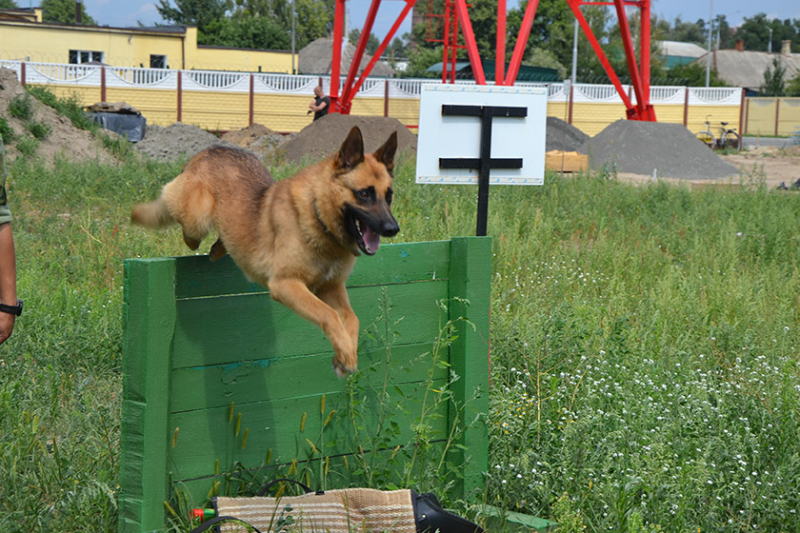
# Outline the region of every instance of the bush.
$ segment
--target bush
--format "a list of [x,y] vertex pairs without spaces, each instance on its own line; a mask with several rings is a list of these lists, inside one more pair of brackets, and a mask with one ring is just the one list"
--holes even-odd
[[14,117],[26,121],[31,119],[34,111],[32,102],[29,96],[26,94],[24,95],[19,95],[12,99],[9,105],[9,113]]
[[42,140],[46,138],[50,134],[52,130],[51,126],[38,122],[32,121],[27,124],[27,129],[35,139]]
[[3,143],[7,145],[11,143],[15,139],[15,135],[13,130],[5,117],[0,117],[0,137],[2,137]]

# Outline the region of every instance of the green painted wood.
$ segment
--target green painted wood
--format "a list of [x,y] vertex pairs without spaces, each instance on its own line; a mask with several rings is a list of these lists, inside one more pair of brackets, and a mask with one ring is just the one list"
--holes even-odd
[[454,372],[461,378],[453,384],[456,401],[465,408],[461,415],[451,412],[451,417],[460,415],[462,424],[467,425],[460,442],[463,448],[460,452],[461,457],[455,458],[456,464],[463,464],[462,490],[464,498],[474,498],[477,493],[483,493],[483,473],[488,471],[488,431],[486,417],[489,411],[488,377],[489,329],[491,283],[491,239],[487,237],[453,238],[451,246],[451,265],[450,296],[468,300],[469,305],[454,300],[450,301],[449,310],[450,320],[466,317],[472,325],[462,321],[456,322],[456,333],[458,337],[451,347],[450,363]]
[[[175,370],[172,376],[171,397],[171,412],[177,412],[228,406],[232,401],[236,403],[269,401],[295,397],[301,390],[305,395],[320,394],[331,394],[342,390],[342,382],[332,371],[331,352],[319,354],[248,361],[211,366],[182,368]],[[422,357],[431,352],[432,343],[394,346],[391,350],[392,384],[420,383],[426,381],[431,366],[429,357]],[[386,354],[385,348],[377,347],[359,352],[359,364],[361,371],[368,375],[383,376]],[[434,369],[434,379],[445,379],[447,375],[446,369],[438,367]]]
[[[176,481],[214,475],[218,460],[220,471],[230,471],[238,462],[251,469],[262,466],[269,450],[276,461],[289,461],[293,458],[304,458],[313,450],[306,439],[311,440],[318,448],[325,442],[325,454],[332,455],[348,453],[359,448],[353,436],[353,425],[347,417],[347,394],[342,390],[325,396],[325,414],[321,414],[321,396],[303,396],[282,400],[234,405],[232,412],[230,406],[175,414],[170,417],[171,436],[177,435],[170,450],[171,478]],[[402,385],[397,387],[403,394],[402,398],[392,384],[388,391],[390,404],[402,403],[403,408],[413,413],[418,411],[425,390],[420,386]],[[377,402],[361,403],[360,410],[363,418],[358,423],[364,425],[367,433],[376,431],[378,407]],[[442,406],[439,417],[431,417],[430,422],[434,438],[445,438],[447,430],[446,406]],[[408,443],[412,438],[411,424],[400,426],[400,433],[385,444],[387,448]],[[324,420],[333,409],[337,414],[320,435]],[[246,445],[242,448],[245,430],[248,434]],[[438,382],[433,387],[441,387],[445,382]],[[303,413],[307,415],[303,427]],[[239,435],[235,430],[239,423]]]
[[[320,353],[332,353],[330,342],[319,327],[303,319],[284,306],[272,300],[267,293],[178,300],[178,315],[173,360],[173,368],[207,366]],[[438,332],[438,309],[434,301],[447,298],[448,290],[447,281],[429,282],[387,286],[385,290],[394,308],[390,318],[404,320],[395,328],[401,335],[400,342],[412,344],[433,340]],[[351,289],[349,293],[352,306],[360,320],[363,333],[380,314],[384,288],[374,286]]]
[[124,268],[125,289],[123,308],[124,329],[123,352],[123,386],[124,390],[121,447],[120,482],[121,487],[120,508],[120,530],[124,533],[163,529],[165,520],[163,502],[169,499],[169,488],[165,474],[168,466],[165,451],[167,440],[169,403],[170,351],[176,316],[174,293],[174,259],[149,260],[126,261]]
[[[331,369],[331,346],[320,330],[271,300],[264,289],[248,282],[228,258],[214,264],[202,257],[126,261],[124,319],[124,387],[122,441],[120,530],[140,533],[165,530],[164,500],[169,499],[175,483],[192,487],[192,503],[203,504],[218,461],[223,472],[236,466],[251,469],[263,467],[270,449],[273,461],[308,458],[310,447],[306,439],[329,444],[324,454],[353,454],[360,448],[353,434],[353,422],[345,417],[348,381],[336,379]],[[348,283],[350,299],[362,325],[359,346],[361,375],[358,379],[359,425],[375,428],[384,379],[389,378],[387,392],[404,401],[391,404],[400,431],[382,446],[409,443],[431,361],[429,353],[443,320],[466,316],[476,325],[476,331],[460,323],[457,342],[444,355],[460,378],[452,386],[458,401],[467,403],[467,417],[456,419],[456,411],[443,404],[431,421],[435,440],[444,437],[454,421],[463,424],[488,411],[488,323],[491,246],[489,239],[467,238],[444,242],[385,245],[375,257],[360,259]],[[451,462],[464,467],[463,495],[470,496],[482,488],[481,472],[486,471],[486,427],[483,421],[468,426],[460,443],[468,448]],[[386,321],[378,321],[388,298],[392,304],[388,325],[393,344],[391,372],[383,364]],[[339,413],[319,437],[323,419],[318,406],[324,393],[328,412],[335,408]],[[450,302],[449,317],[441,317],[437,300],[469,298],[469,308]],[[433,387],[445,388],[449,370],[437,368]],[[235,435],[235,422],[241,414],[239,436]],[[301,433],[300,424],[304,412],[307,420]],[[233,402],[233,420],[227,420]],[[241,448],[247,430],[247,446]]]
[[[382,285],[420,281],[447,279],[449,274],[449,240],[440,242],[389,244],[382,245],[378,253],[371,257],[360,257],[348,281],[348,287],[371,285]],[[206,255],[182,257],[178,259],[176,276],[177,280],[176,291],[177,298],[190,298],[234,294],[242,294],[266,291],[259,285],[248,281],[229,256],[212,263]]]
[[544,519],[521,513],[513,512],[501,509],[487,504],[482,510],[482,514],[486,520],[486,526],[492,530],[497,531],[527,533],[535,532],[540,533],[547,533],[558,530],[558,523],[553,521]]
[[[273,460],[266,466],[241,472],[241,476],[224,474],[174,482],[173,487],[181,493],[187,501],[202,502],[214,494],[214,485],[218,482],[217,491],[220,495],[243,496],[255,494],[265,485],[273,480],[284,476],[290,467],[290,463],[279,463]],[[298,474],[292,476],[307,484],[311,489],[318,490],[356,486],[362,478],[360,474],[355,474],[358,468],[358,460],[355,453],[344,456],[329,456],[330,474],[324,482],[319,475],[320,468],[319,460],[302,461],[298,463]],[[396,454],[394,466],[400,474],[404,466],[408,461],[408,456],[413,453],[413,449],[405,449]],[[445,441],[439,441],[430,443],[432,457],[441,456],[445,451]],[[379,451],[375,453],[383,462],[389,462],[396,451],[392,449]],[[371,454],[366,457],[370,462],[373,458]]]

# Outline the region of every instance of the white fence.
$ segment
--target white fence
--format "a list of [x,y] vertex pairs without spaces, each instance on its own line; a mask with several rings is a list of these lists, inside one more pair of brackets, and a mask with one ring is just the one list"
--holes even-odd
[[[324,91],[330,92],[330,76],[290,75],[217,71],[157,69],[10,61],[2,60],[0,66],[14,70],[22,81],[33,84],[100,87],[105,83],[105,87],[176,90],[180,82],[181,90],[240,93],[271,94],[311,94],[314,87],[322,80]],[[673,87],[651,87],[650,98],[652,104],[718,105],[722,106],[739,105],[741,101],[741,88],[689,88]],[[389,79],[367,78],[358,93],[360,97],[389,98],[419,99],[422,84],[439,83],[437,79]],[[578,84],[573,89],[573,103],[622,103],[622,99],[612,85]],[[548,101],[567,102],[569,98],[562,83],[547,83],[517,82],[518,86],[548,88]],[[632,101],[637,101],[632,86],[623,86]],[[469,80],[457,80],[456,84],[475,84]],[[340,87],[347,79],[342,76]]]

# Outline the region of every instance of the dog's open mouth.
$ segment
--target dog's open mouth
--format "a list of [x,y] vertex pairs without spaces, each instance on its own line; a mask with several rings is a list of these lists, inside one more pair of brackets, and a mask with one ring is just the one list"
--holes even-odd
[[354,238],[359,249],[366,255],[374,255],[379,250],[381,235],[372,228],[371,228],[365,217],[359,213],[356,209],[348,208],[345,214],[345,223],[348,231]]
[[380,245],[380,235],[375,232],[364,222],[360,219],[356,218],[356,229],[357,233],[356,238],[359,247],[366,255],[374,255],[377,251]]

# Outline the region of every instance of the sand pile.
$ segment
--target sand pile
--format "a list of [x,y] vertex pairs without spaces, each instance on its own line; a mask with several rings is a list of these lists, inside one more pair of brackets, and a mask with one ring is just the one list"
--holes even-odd
[[695,137],[687,128],[680,124],[674,124],[619,120],[608,126],[601,132],[589,140],[586,151],[589,155],[591,168],[598,170],[604,168],[616,168],[617,172],[631,173],[652,176],[655,170],[658,177],[686,179],[715,179],[738,175],[739,171],[736,167],[723,160]]
[[554,117],[548,116],[546,126],[546,151],[559,150],[557,151],[586,153],[586,144],[590,138],[589,136],[576,127],[558,118]]
[[167,127],[155,126],[148,126],[143,140],[135,144],[136,149],[140,152],[156,159],[164,161],[170,161],[183,157],[190,158],[198,152],[215,145],[221,145],[236,148],[241,148],[236,144],[223,140],[197,127],[181,123],[176,123]]
[[[0,68],[0,116],[4,117],[13,131],[14,140],[6,144],[6,152],[10,160],[22,156],[16,148],[20,142],[37,145],[32,157],[40,157],[48,164],[52,164],[58,155],[72,161],[96,160],[103,163],[113,163],[114,159],[103,146],[100,140],[95,138],[90,132],[75,127],[69,119],[60,115],[53,109],[26,93],[13,70]],[[24,100],[26,96],[32,109],[32,116],[27,119],[16,118],[9,113],[9,105],[16,100]],[[48,131],[44,138],[35,142],[31,133],[33,124],[43,125]],[[111,136],[116,134],[105,132]]]
[[258,156],[262,158],[266,154],[270,152],[278,145],[285,140],[285,136],[258,123],[255,123],[243,129],[229,132],[222,136],[223,140],[236,144],[253,152]]
[[338,150],[342,143],[353,126],[358,126],[364,138],[365,151],[373,152],[387,140],[394,130],[398,135],[398,153],[409,152],[415,155],[417,139],[404,125],[394,118],[342,115],[337,113],[328,115],[310,124],[292,138],[281,144],[276,150],[282,153],[287,160],[298,163],[316,161],[324,158]]

